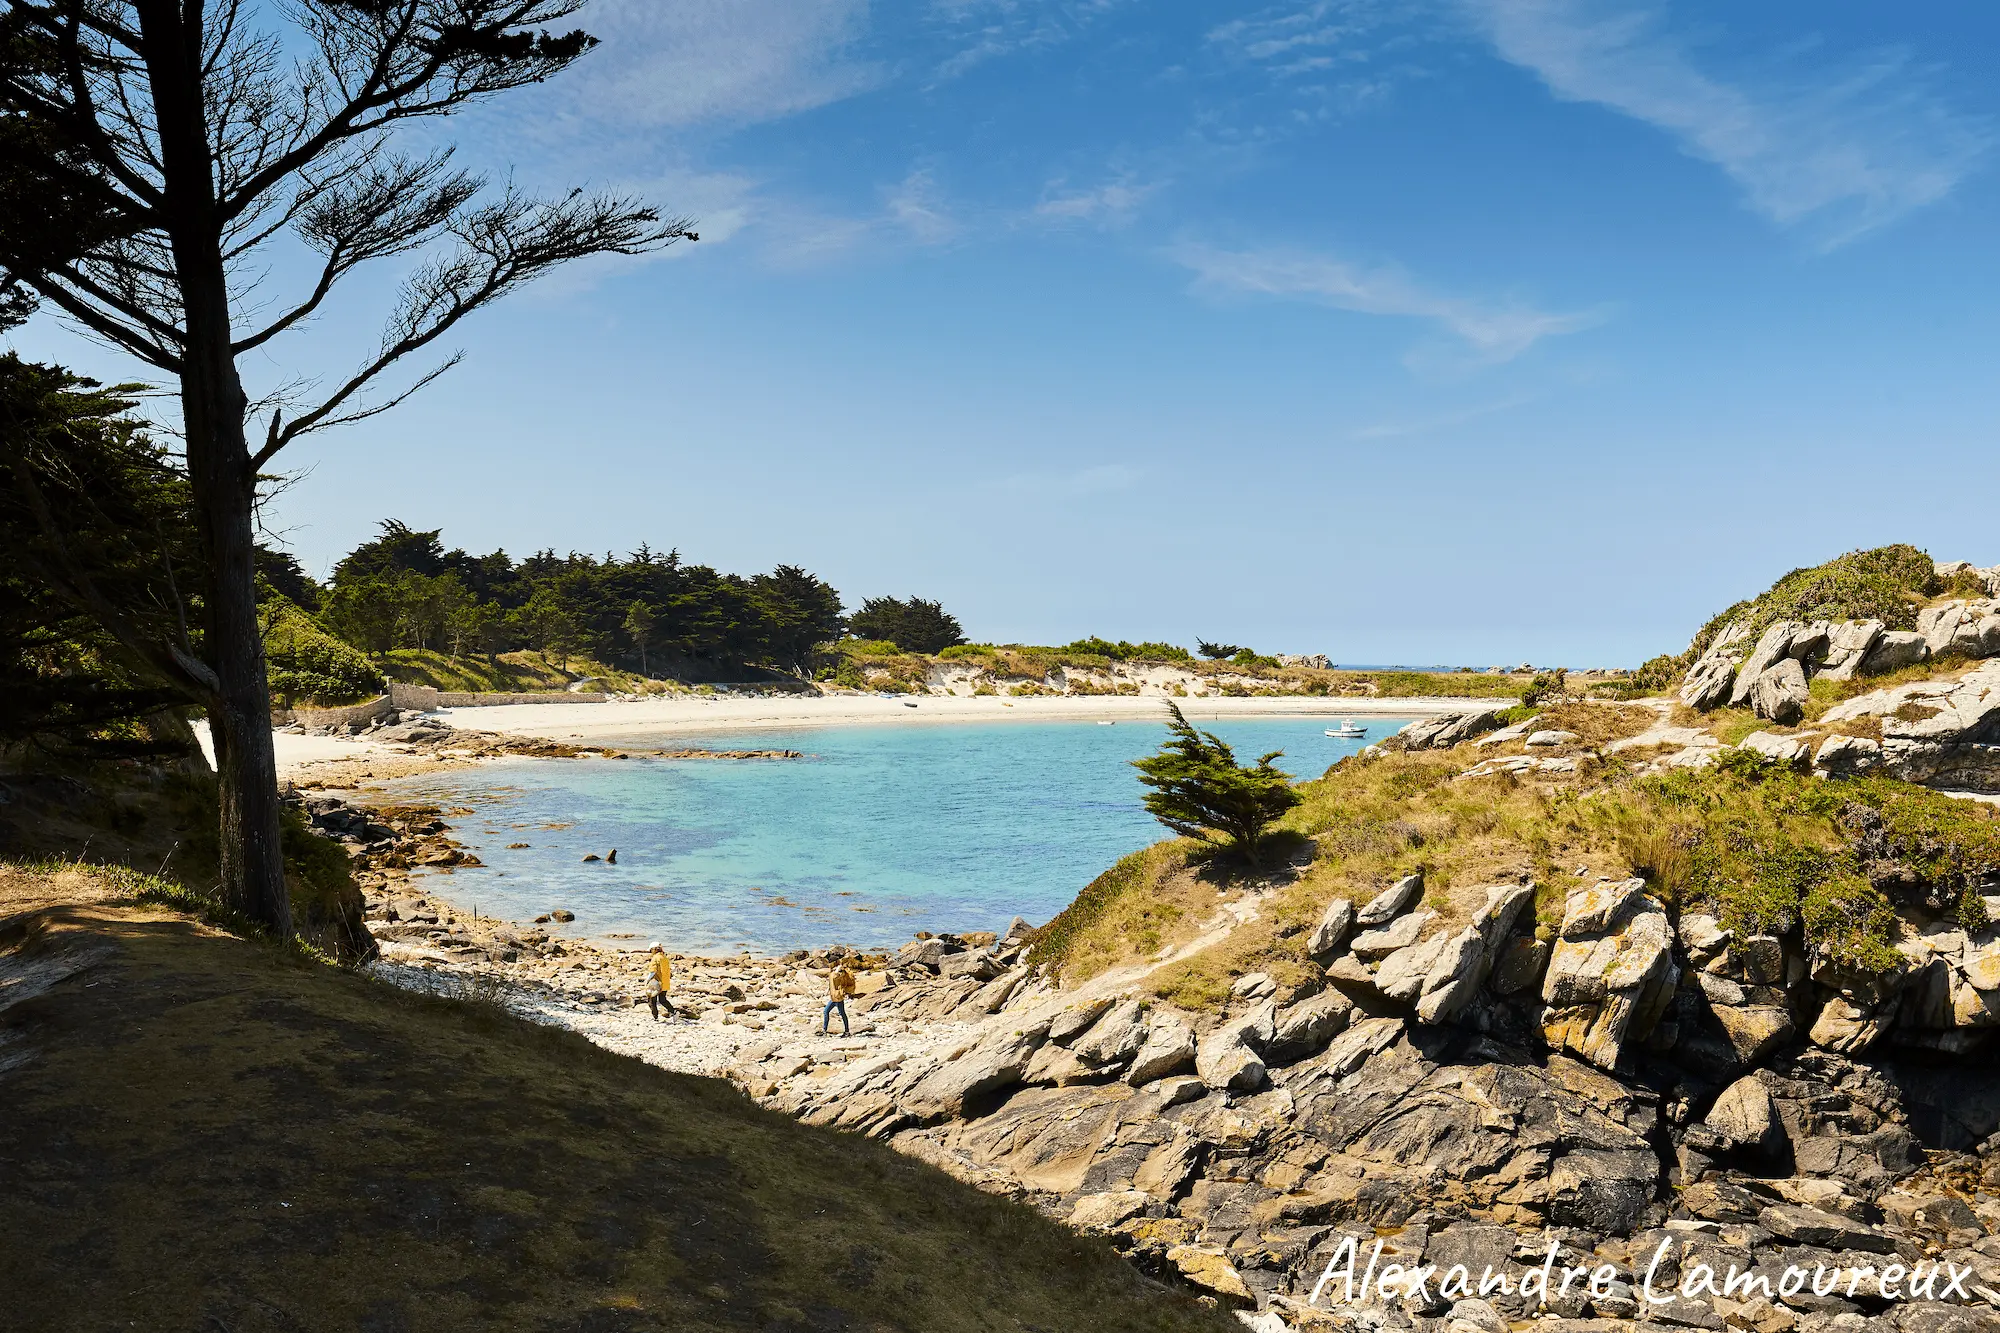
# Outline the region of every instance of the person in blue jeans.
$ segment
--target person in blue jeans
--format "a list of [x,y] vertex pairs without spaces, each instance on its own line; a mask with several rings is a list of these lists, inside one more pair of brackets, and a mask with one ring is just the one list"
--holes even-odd
[[842,1018],[843,1036],[851,1036],[851,1029],[844,1001],[857,991],[855,979],[844,963],[836,968],[829,981],[829,999],[823,1010],[821,1030],[821,1035],[828,1035],[830,1019],[835,1012]]

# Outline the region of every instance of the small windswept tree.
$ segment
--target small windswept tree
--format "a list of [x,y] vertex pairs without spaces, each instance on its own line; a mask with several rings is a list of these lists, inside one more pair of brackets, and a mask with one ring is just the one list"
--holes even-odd
[[1289,775],[1272,766],[1283,751],[1268,752],[1253,766],[1238,765],[1231,747],[1216,735],[1194,729],[1175,704],[1168,703],[1170,736],[1157,755],[1134,761],[1142,784],[1152,789],[1143,800],[1148,811],[1164,826],[1180,835],[1233,849],[1253,866],[1259,865],[1264,837],[1268,826],[1302,801],[1290,784]]
[[1198,650],[1202,657],[1214,660],[1222,660],[1234,657],[1244,650],[1238,645],[1197,640]]

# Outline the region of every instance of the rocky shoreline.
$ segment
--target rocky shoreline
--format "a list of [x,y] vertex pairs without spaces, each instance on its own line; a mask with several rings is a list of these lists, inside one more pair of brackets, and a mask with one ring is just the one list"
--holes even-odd
[[[1257,1327],[1500,1333],[1528,1322],[1578,1333],[1637,1327],[1799,1333],[2000,1333],[2000,1073],[1961,1059],[2000,1028],[2000,930],[1944,917],[1909,928],[1892,971],[1863,977],[1801,947],[1796,935],[1733,932],[1710,911],[1660,898],[1644,880],[1575,873],[1561,884],[1524,875],[1434,901],[1420,876],[1401,877],[1360,902],[1337,896],[1309,931],[1310,977],[1238,976],[1220,1010],[1185,1011],[1154,996],[1145,982],[1176,953],[1065,988],[1036,966],[1025,922],[993,936],[922,937],[889,957],[832,950],[777,959],[676,957],[678,1020],[654,1023],[641,1000],[643,946],[565,939],[558,910],[536,925],[469,920],[408,881],[409,869],[453,865],[444,812],[423,806],[361,814],[317,796],[313,818],[357,840],[378,971],[399,984],[485,998],[667,1067],[729,1077],[760,1103],[812,1123],[877,1137],[962,1179],[1107,1237],[1143,1270],[1237,1309]],[[1739,753],[1836,780],[1854,769],[1821,760],[1826,745],[1765,753],[1785,722],[1730,746],[1657,700],[1653,722],[1596,746],[1572,732],[1468,714],[1417,723],[1390,747],[1462,751],[1455,778],[1543,783],[1551,793],[1614,765],[1640,773],[1711,767]],[[1956,729],[1932,742],[1984,751],[2000,705],[1990,664],[1890,687],[1839,704],[1855,717],[1880,717],[1884,739],[1947,716]],[[1344,1253],[1433,1274],[1552,1264],[1603,1279],[1559,1290],[1387,1295],[1320,1283]],[[817,1034],[827,975],[844,960],[862,977],[851,1036]],[[1219,904],[1199,943],[1270,911],[1282,883]],[[1916,1297],[1879,1290],[1889,1270],[1929,1275]],[[1985,886],[1986,921],[2000,920],[1999,882]],[[1794,1270],[1827,1279],[1788,1290]]]

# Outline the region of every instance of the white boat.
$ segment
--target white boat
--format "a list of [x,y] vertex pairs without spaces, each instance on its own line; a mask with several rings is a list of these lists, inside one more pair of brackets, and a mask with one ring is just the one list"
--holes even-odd
[[1364,737],[1367,733],[1367,728],[1356,724],[1351,720],[1343,720],[1338,729],[1326,729],[1324,733],[1327,737],[1338,738],[1355,738]]
[[1106,720],[1099,720],[1096,725],[1103,726],[1112,726],[1116,725],[1116,721]]

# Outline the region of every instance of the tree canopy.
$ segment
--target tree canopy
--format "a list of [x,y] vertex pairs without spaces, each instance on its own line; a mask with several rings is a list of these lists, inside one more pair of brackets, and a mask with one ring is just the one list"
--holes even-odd
[[1195,730],[1175,704],[1169,702],[1170,736],[1155,756],[1133,761],[1141,783],[1151,789],[1143,800],[1148,811],[1164,826],[1180,835],[1231,848],[1253,865],[1259,864],[1264,836],[1269,825],[1302,801],[1290,784],[1289,777],[1271,764],[1283,751],[1265,753],[1254,766],[1239,765],[1230,746],[1212,733]]
[[944,610],[940,603],[912,596],[906,600],[883,596],[868,599],[850,621],[850,631],[864,639],[890,641],[904,652],[932,654],[965,642],[960,622]]
[[749,578],[682,561],[677,550],[661,555],[645,545],[624,558],[542,550],[518,561],[502,549],[480,557],[443,546],[440,530],[420,531],[388,519],[376,538],[359,546],[338,562],[324,596],[323,620],[335,634],[374,654],[405,647],[491,653],[524,647],[563,657],[582,653],[608,664],[702,674],[745,664],[804,673],[820,647],[840,637],[846,626],[839,593],[822,578],[791,564]]

